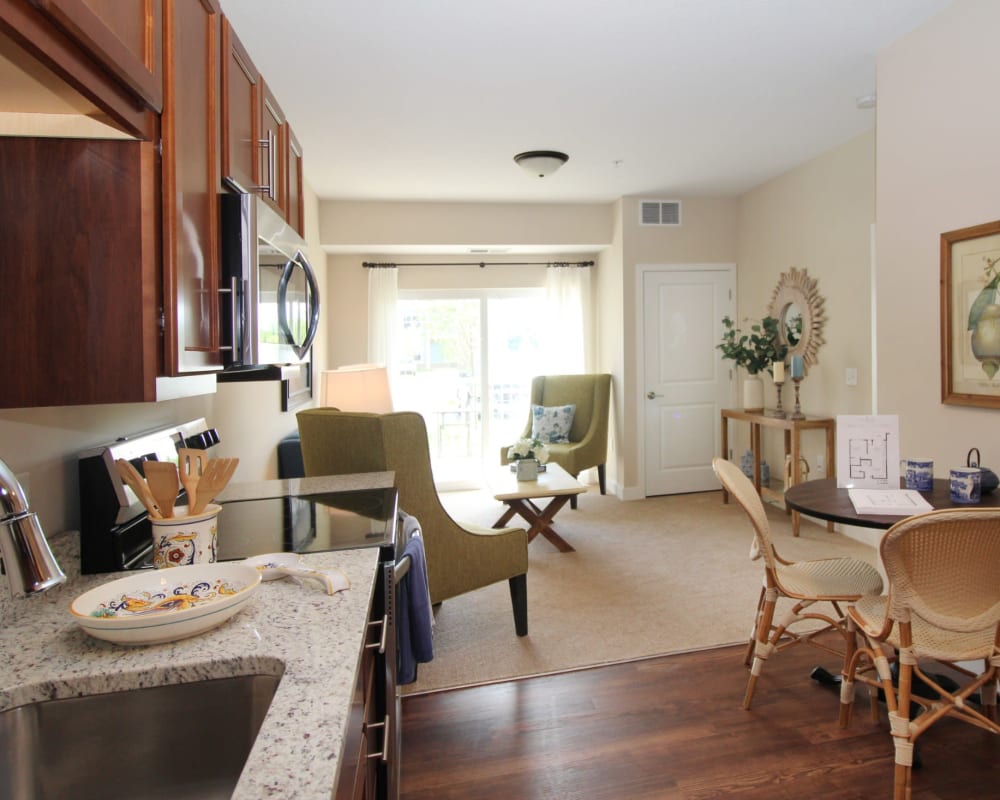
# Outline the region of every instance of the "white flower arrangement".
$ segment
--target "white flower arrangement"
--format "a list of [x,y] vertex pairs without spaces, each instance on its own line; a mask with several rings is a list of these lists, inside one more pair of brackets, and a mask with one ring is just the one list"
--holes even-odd
[[507,458],[514,461],[522,459],[535,459],[541,464],[547,463],[549,456],[548,450],[540,439],[522,438],[508,448],[507,454]]

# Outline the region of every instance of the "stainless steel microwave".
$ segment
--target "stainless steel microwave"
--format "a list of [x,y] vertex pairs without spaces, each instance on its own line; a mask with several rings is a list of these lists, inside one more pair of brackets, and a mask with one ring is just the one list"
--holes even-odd
[[220,195],[222,288],[230,302],[223,302],[221,329],[224,362],[227,370],[277,364],[297,364],[306,362],[319,325],[320,299],[315,273],[306,256],[306,244],[296,231],[269,206],[254,194],[229,193]]

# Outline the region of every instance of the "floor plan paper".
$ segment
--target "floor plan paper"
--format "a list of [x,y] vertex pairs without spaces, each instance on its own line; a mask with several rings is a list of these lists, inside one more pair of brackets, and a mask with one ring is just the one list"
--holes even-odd
[[837,471],[837,488],[898,489],[900,476],[899,420],[898,415],[838,415],[836,419]]
[[850,489],[848,493],[856,513],[865,515],[908,516],[925,512],[933,509],[930,503],[915,490],[908,490],[902,489],[888,490]]

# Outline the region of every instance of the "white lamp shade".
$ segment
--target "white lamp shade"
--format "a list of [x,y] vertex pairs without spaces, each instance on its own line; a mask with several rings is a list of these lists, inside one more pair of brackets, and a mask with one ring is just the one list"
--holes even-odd
[[320,404],[324,407],[334,407],[344,411],[359,411],[375,413],[388,413],[393,410],[387,372],[386,368],[371,363],[341,367],[335,370],[322,371],[320,379]]

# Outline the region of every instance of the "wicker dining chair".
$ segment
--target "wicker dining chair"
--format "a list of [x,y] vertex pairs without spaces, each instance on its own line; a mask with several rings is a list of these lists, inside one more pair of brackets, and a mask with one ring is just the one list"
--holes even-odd
[[[876,568],[865,561],[847,557],[792,562],[781,558],[774,547],[764,506],[752,483],[736,465],[717,456],[712,462],[713,470],[724,487],[741,506],[750,518],[755,534],[751,549],[751,559],[763,558],[765,563],[763,586],[755,614],[753,639],[746,655],[753,657],[743,704],[744,709],[750,708],[757,681],[769,656],[795,644],[807,643],[842,657],[844,653],[820,640],[822,634],[835,629],[847,640],[847,627],[840,604],[858,600],[863,595],[882,592],[882,580]],[[774,617],[779,597],[797,601],[776,623]],[[833,613],[823,613],[812,606],[824,602],[830,603]],[[801,622],[808,622],[806,629],[802,629]]]
[[[940,509],[904,519],[888,529],[879,546],[889,583],[888,596],[865,596],[848,607],[848,627],[859,635],[849,637],[841,690],[841,726],[846,727],[850,721],[856,681],[869,685],[873,700],[880,689],[884,695],[895,748],[894,800],[910,798],[914,743],[932,724],[945,717],[953,717],[997,734],[997,681],[1000,676],[1000,509]],[[947,675],[929,672],[927,668],[940,668],[942,664],[951,667]],[[982,671],[968,670],[968,663],[983,660]],[[898,676],[894,676],[891,661],[895,660]]]

